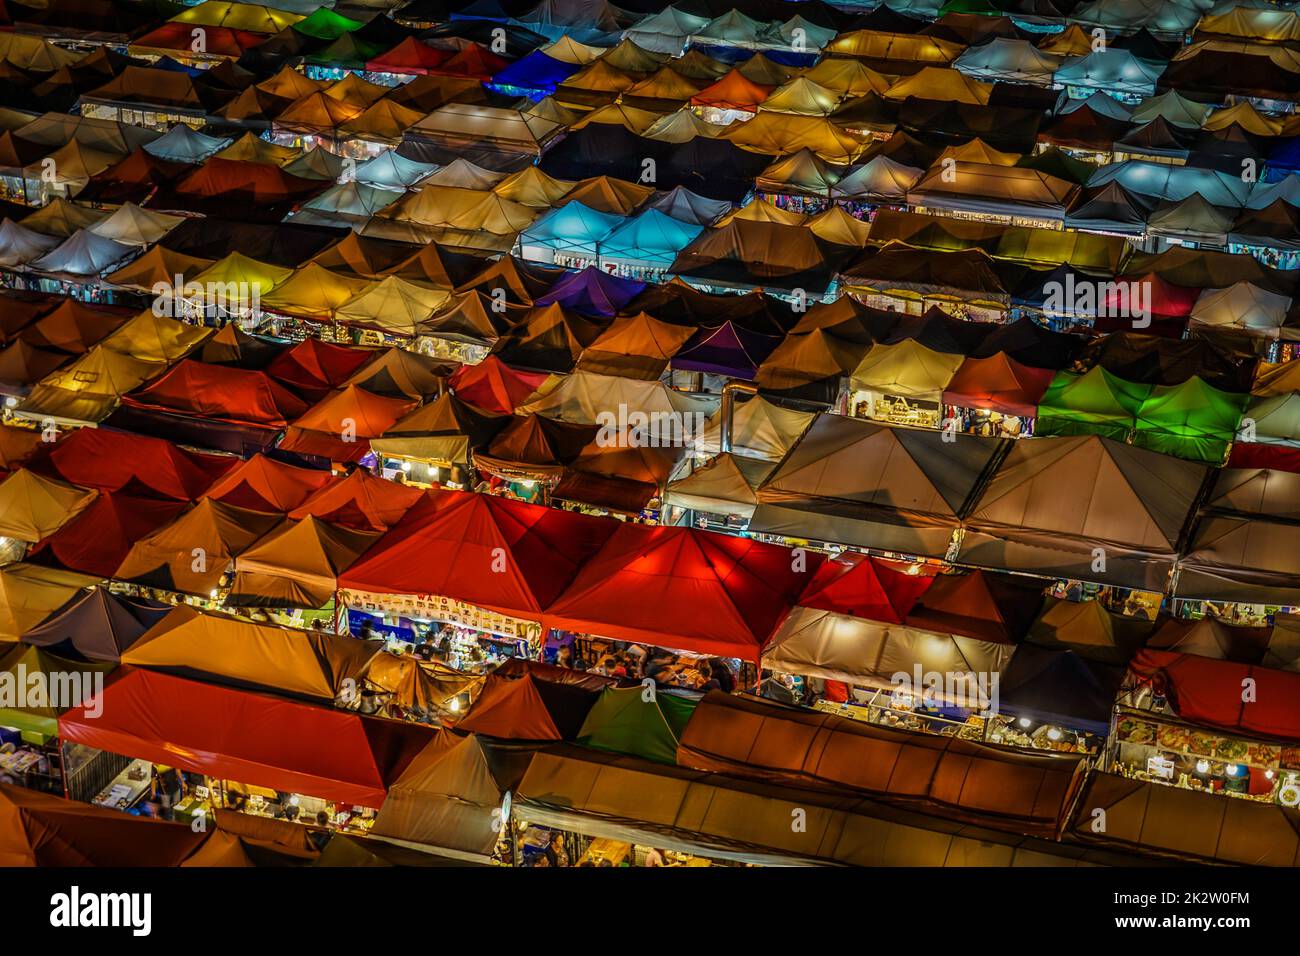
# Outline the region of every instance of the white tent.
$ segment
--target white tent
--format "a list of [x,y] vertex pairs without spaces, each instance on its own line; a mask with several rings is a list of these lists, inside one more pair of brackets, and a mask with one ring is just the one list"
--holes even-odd
[[925,175],[925,170],[904,165],[882,155],[876,157],[845,175],[831,190],[831,196],[838,198],[861,199],[879,202],[906,204],[907,192]]
[[[760,396],[756,396],[734,406],[730,437],[730,452],[740,456],[776,462],[782,459],[816,417],[814,412],[794,410],[777,405]],[[722,409],[718,413],[710,420],[703,434],[693,447],[695,454],[707,457],[721,453]]]
[[161,159],[174,162],[192,164],[200,163],[231,144],[232,139],[213,137],[199,132],[184,123],[179,123],[162,136],[143,147],[146,152]]
[[[1282,329],[1291,303],[1291,298],[1261,288],[1243,280],[1225,288],[1203,290],[1191,312],[1191,324],[1207,327],[1243,329],[1262,336],[1293,338],[1291,331]],[[1295,330],[1296,337],[1300,337],[1300,330]]]
[[[677,416],[684,425],[698,420],[699,425],[718,408],[718,396],[695,396],[672,390],[659,381],[645,381],[578,370],[570,375],[551,380],[554,384],[543,387],[539,396],[515,410],[520,415],[538,414],[544,417],[579,424],[604,424],[612,414],[615,423],[635,413]],[[699,428],[693,425],[687,430],[691,435],[698,434]]]
[[663,504],[717,515],[734,516],[749,520],[757,506],[756,489],[777,465],[772,461],[726,453],[719,455],[691,472],[667,483]]
[[126,244],[144,247],[156,242],[183,222],[185,218],[144,209],[132,203],[126,203],[106,218],[89,227],[88,231],[98,236]]
[[44,255],[59,245],[61,241],[59,237],[47,235],[27,228],[6,218],[0,224],[0,266],[14,267],[25,264]]
[[75,282],[100,275],[117,267],[139,251],[138,247],[119,242],[96,235],[88,229],[82,229],[67,239],[56,248],[30,263],[29,268],[51,276]]

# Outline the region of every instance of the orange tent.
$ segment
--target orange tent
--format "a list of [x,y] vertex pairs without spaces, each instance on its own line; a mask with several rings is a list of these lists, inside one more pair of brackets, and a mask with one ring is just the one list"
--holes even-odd
[[359,462],[370,450],[369,440],[380,436],[416,404],[408,398],[392,398],[373,394],[352,384],[319,402],[291,424],[279,444],[280,449],[298,454],[321,457],[336,462]]
[[302,468],[277,461],[259,453],[235,467],[207,489],[204,496],[231,505],[266,512],[288,512],[299,506],[313,494],[329,483],[332,476],[326,471]]
[[773,90],[773,86],[760,85],[748,80],[738,69],[734,68],[721,78],[690,98],[691,106],[728,110],[754,112]]
[[529,673],[515,680],[489,674],[477,700],[467,716],[458,723],[458,729],[478,734],[517,740],[572,740],[577,734],[597,697],[597,692],[572,684],[551,683]]
[[394,525],[425,496],[421,489],[376,477],[358,468],[343,479],[327,483],[288,514],[291,519],[300,519],[310,515],[332,523],[356,529],[383,531]]
[[546,373],[516,371],[494,356],[488,356],[481,364],[463,366],[451,376],[449,383],[456,396],[467,403],[487,411],[509,414],[536,392],[549,377]]

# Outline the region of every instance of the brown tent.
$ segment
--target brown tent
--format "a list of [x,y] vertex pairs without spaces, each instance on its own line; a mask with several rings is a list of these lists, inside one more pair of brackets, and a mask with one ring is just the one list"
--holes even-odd
[[506,822],[501,813],[503,792],[492,775],[484,749],[475,736],[461,737],[443,730],[427,744],[390,787],[388,797],[375,820],[370,835],[402,845],[436,848],[440,854],[486,862],[491,856]]
[[95,499],[97,492],[53,479],[40,476],[24,467],[0,481],[0,535],[31,543],[35,543],[52,534],[88,507]]
[[577,734],[598,693],[576,685],[553,683],[530,672],[514,680],[489,674],[482,691],[469,714],[457,724],[459,730],[496,737],[519,740],[572,740]]
[[116,578],[160,589],[205,596],[219,587],[222,578],[236,557],[282,521],[281,515],[250,510],[204,498],[193,508],[157,532],[136,542],[116,573]]
[[379,653],[371,661],[365,675],[366,683],[382,694],[391,695],[391,700],[405,712],[418,716],[454,719],[468,710],[483,688],[485,677],[465,673],[444,664],[423,661],[411,654]]
[[1081,755],[1027,755],[975,742],[889,728],[715,691],[704,697],[683,732],[678,749],[678,765],[819,790],[850,791],[968,823],[1053,839],[1062,827],[1087,766]]
[[583,351],[578,360],[577,368],[585,371],[653,381],[661,377],[669,361],[695,332],[691,327],[663,322],[642,311],[636,315],[619,317]]
[[261,606],[283,608],[322,608],[333,599],[338,586],[338,575],[359,558],[381,535],[376,531],[360,531],[329,524],[309,514],[300,520],[287,522],[236,558],[234,580],[226,604],[230,606]]

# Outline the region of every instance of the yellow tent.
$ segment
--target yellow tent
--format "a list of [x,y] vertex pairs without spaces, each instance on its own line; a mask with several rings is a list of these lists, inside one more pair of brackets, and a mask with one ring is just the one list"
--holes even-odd
[[657,112],[619,103],[607,105],[592,111],[573,124],[572,130],[577,131],[591,125],[601,125],[622,126],[639,136],[663,117]]
[[355,119],[365,111],[365,107],[351,104],[329,96],[322,92],[315,92],[289,106],[276,117],[273,125],[275,129],[303,133],[332,133],[344,124]]
[[96,491],[37,475],[25,468],[12,473],[0,483],[0,535],[34,544],[52,534],[91,504],[97,495]]
[[121,353],[137,361],[155,363],[161,367],[182,359],[215,333],[215,329],[197,326],[168,317],[155,315],[151,309],[146,309],[114,331],[99,344],[104,348]]
[[839,35],[824,48],[826,55],[847,56],[873,60],[891,60],[909,63],[949,63],[957,59],[966,49],[965,44],[917,34],[901,34],[868,30],[859,30]]
[[86,55],[82,52],[74,52],[58,46],[42,38],[21,33],[5,32],[0,34],[0,60],[20,69],[36,73],[52,73],[74,64]]
[[157,284],[162,283],[170,287],[174,286],[176,276],[181,276],[183,280],[188,280],[213,264],[213,260],[203,259],[168,250],[164,246],[155,244],[145,254],[106,276],[106,281],[118,287],[140,292],[151,292]]
[[580,181],[564,198],[559,207],[575,201],[599,212],[627,216],[650,198],[655,192],[654,187],[607,176],[597,176]]
[[975,163],[987,165],[1006,166],[1014,166],[1021,158],[1020,154],[995,150],[978,137],[960,145],[947,147],[939,154],[931,168],[944,166],[944,159],[951,159],[955,162]]
[[869,68],[856,59],[831,57],[822,59],[818,64],[803,73],[803,77],[827,89],[835,91],[845,97],[858,97],[872,93],[881,94],[893,83],[890,78]]
[[826,162],[844,164],[852,162],[865,148],[865,143],[823,117],[801,116],[760,111],[753,120],[728,127],[721,135],[741,147],[755,152],[783,155],[807,148]]
[[365,676],[366,683],[381,693],[393,695],[393,699],[406,710],[419,712],[435,717],[453,718],[468,711],[481,692],[486,677],[468,674],[442,664],[422,661],[410,654],[399,655],[380,653],[371,662]]
[[522,170],[509,176],[496,185],[492,191],[503,199],[526,206],[549,209],[561,200],[578,184],[574,181],[557,179],[542,171],[539,166],[529,165]]
[[715,224],[716,228],[721,228],[737,220],[743,221],[777,223],[784,225],[803,225],[809,217],[795,211],[783,209],[764,199],[757,199],[742,207],[726,214]]
[[891,345],[880,343],[874,344],[851,374],[851,384],[853,389],[938,403],[941,399],[943,391],[965,360],[964,356],[937,352],[911,338]]
[[642,133],[646,138],[662,142],[678,144],[688,142],[700,136],[715,138],[723,134],[729,128],[709,123],[688,107],[684,107],[676,112],[663,117]]
[[59,422],[87,423],[101,421],[111,413],[121,397],[164,370],[165,366],[153,362],[143,361],[101,345],[95,346],[74,361],[42,379],[14,412],[21,418],[38,421],[49,418]]
[[377,102],[391,92],[392,88],[361,79],[357,74],[349,72],[345,77],[327,87],[324,92],[327,96],[363,109]]
[[759,111],[808,116],[827,116],[839,106],[842,94],[822,86],[804,76],[795,78],[774,90],[772,94],[759,105]]
[[585,65],[594,61],[606,53],[606,48],[588,45],[574,40],[566,34],[552,44],[541,48],[540,52],[553,59],[572,64]]
[[1247,132],[1258,136],[1271,137],[1279,135],[1282,131],[1283,125],[1282,120],[1264,116],[1249,102],[1242,102],[1231,107],[1212,111],[1202,125],[1203,130],[1214,131],[1225,129],[1235,123]]
[[453,301],[450,291],[433,289],[390,275],[381,281],[371,284],[341,306],[334,313],[335,320],[347,324],[353,324],[399,336],[414,337],[424,333],[426,323],[434,314],[447,307]]
[[[219,288],[234,290],[238,289],[247,290],[248,297],[255,291],[260,296],[265,296],[273,289],[290,278],[295,272],[290,268],[277,266],[256,260],[237,252],[232,252],[194,276],[193,281],[208,290]],[[237,297],[241,300],[247,297],[241,294]]]
[[189,8],[171,18],[169,22],[176,22],[201,26],[224,27],[233,30],[269,35],[278,33],[303,20],[304,16],[268,6],[224,0],[206,0],[197,6]]
[[665,65],[653,74],[630,87],[624,91],[624,99],[634,98],[664,100],[686,102],[707,85],[704,81],[687,77],[674,70],[671,66]]
[[921,99],[963,103],[975,105],[987,105],[994,85],[973,80],[954,69],[929,66],[910,76],[901,78],[888,88],[883,95],[890,99],[901,100],[913,97]]
[[380,533],[354,530],[329,524],[309,515],[298,521],[287,523],[235,558],[235,577],[227,603],[232,605],[295,608],[320,608],[330,603],[338,586],[337,576],[354,562],[380,537]]
[[230,160],[254,162],[281,167],[299,157],[301,151],[288,147],[274,145],[250,132],[245,134],[230,145],[215,154],[215,157]]
[[402,140],[404,132],[422,118],[424,113],[385,99],[376,102],[354,118],[342,124],[339,131],[348,136],[368,141],[395,145]]
[[63,238],[67,238],[84,228],[89,228],[107,217],[110,213],[104,209],[93,209],[75,204],[61,197],[57,197],[47,204],[29,215],[23,217],[20,223],[23,227],[45,235]]
[[821,239],[835,244],[864,247],[869,241],[871,227],[868,223],[854,217],[837,205],[833,205],[825,212],[807,221],[808,228]]
[[29,631],[72,600],[83,588],[95,583],[98,579],[73,572],[21,563],[0,567],[0,641],[18,641]]
[[290,100],[299,100],[317,91],[325,88],[326,84],[308,77],[286,65],[271,77],[257,84],[255,88],[277,97]]
[[375,284],[369,279],[344,277],[310,261],[284,281],[275,285],[271,292],[262,296],[261,302],[264,307],[275,312],[302,318],[321,320],[331,320],[335,311]]

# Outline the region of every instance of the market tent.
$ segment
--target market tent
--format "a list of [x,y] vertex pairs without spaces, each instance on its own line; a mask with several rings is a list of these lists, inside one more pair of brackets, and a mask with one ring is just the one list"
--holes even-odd
[[1071,648],[1046,648],[1027,643],[1016,648],[1009,665],[1002,671],[999,686],[999,709],[1010,716],[1082,730],[1101,736],[1108,735],[1116,697],[1124,678],[1124,666],[1089,659]]
[[[1088,859],[1075,849],[1062,856],[1059,844],[1016,838],[992,829],[968,827],[892,807],[886,811],[876,802],[755,782],[721,774],[667,767],[636,758],[569,747],[553,747],[536,754],[514,795],[515,813],[533,823],[631,843],[657,846],[706,857],[759,865],[952,866],[1071,865]],[[789,822],[798,815],[808,826],[794,833]]]
[[1181,561],[1176,590],[1179,597],[1246,603],[1264,602],[1291,606],[1297,597],[1296,528],[1292,522],[1258,517],[1221,516],[1212,514],[1202,517]]
[[1052,370],[1032,368],[1018,362],[1004,353],[1000,352],[986,358],[967,358],[944,389],[942,399],[945,404],[966,408],[975,408],[1031,418],[1036,414],[1038,404],[1055,375]]
[[[631,443],[644,435],[644,444],[669,441],[682,445],[696,436],[698,429],[693,423],[700,422],[716,408],[716,397],[684,394],[670,388],[660,381],[650,381],[580,371],[557,379],[554,386],[543,390],[538,396],[517,409],[519,415],[541,415],[548,419],[586,425],[600,425],[608,441],[622,440]],[[639,412],[646,416],[644,423],[633,419]]]
[[198,834],[188,825],[126,815],[118,810],[83,804],[54,795],[7,784],[0,787],[0,864],[9,867],[176,867],[195,861],[195,865],[221,865],[204,856],[206,844],[227,839],[218,831]]
[[190,680],[134,667],[112,679],[94,704],[103,711],[93,716],[77,707],[59,717],[59,733],[64,740],[224,779],[314,796],[340,804],[381,807],[391,784],[430,737],[431,731],[408,723],[385,721]]
[[97,494],[96,490],[83,488],[54,479],[44,477],[26,468],[20,468],[0,481],[0,535],[33,544],[54,533],[91,505]]
[[372,216],[401,198],[404,192],[369,185],[352,180],[347,182],[336,184],[303,204],[300,208],[292,213],[291,220],[296,223],[330,226],[346,226],[351,229],[361,228]]
[[719,515],[739,517],[744,520],[751,518],[757,505],[757,488],[776,466],[774,462],[722,452],[684,476],[669,481],[663,497],[663,506],[693,510]]
[[94,502],[76,517],[32,548],[28,558],[35,562],[102,577],[112,577],[135,541],[152,533],[175,518],[184,507],[184,502],[103,491],[95,498]]
[[1120,441],[1126,440],[1136,426],[1138,410],[1151,392],[1151,386],[1127,381],[1109,373],[1099,365],[1082,374],[1063,371],[1056,375],[1040,400],[1037,413],[1036,432],[1039,436],[1097,435]]
[[[1143,648],[1130,663],[1130,671],[1143,682],[1160,679],[1166,687],[1178,717],[1197,726],[1210,726],[1226,731],[1277,740],[1300,740],[1300,718],[1292,701],[1300,682],[1300,674],[1226,660],[1215,660],[1195,655]],[[1222,687],[1255,688],[1256,696],[1243,702],[1244,694],[1222,694]]]
[[136,247],[104,237],[83,229],[75,233],[54,249],[27,264],[28,268],[54,278],[70,282],[84,282],[117,268],[138,251]]
[[[749,458],[763,459],[774,462],[781,461],[817,416],[812,412],[788,408],[778,405],[759,395],[733,407],[726,452]],[[723,411],[719,409],[709,420],[702,434],[698,436],[692,447],[697,455],[715,455],[722,452]]]
[[1184,863],[1294,867],[1300,859],[1300,841],[1296,832],[1296,809],[1244,799],[1225,799],[1219,794],[1201,792],[1105,773],[1092,773],[1081,794],[1080,805],[1105,810],[1107,826],[1099,832],[1092,814],[1082,814],[1069,830],[1072,839],[1088,844],[1130,848],[1148,855],[1163,856]]
[[341,385],[376,354],[371,350],[326,343],[314,338],[308,338],[285,350],[265,368],[267,375],[312,400],[320,400]]
[[1235,436],[1249,396],[1216,389],[1197,376],[1193,376],[1180,385],[1155,386],[1139,408],[1133,440],[1134,444],[1166,454],[1217,465],[1224,461]]
[[[1300,447],[1300,393],[1286,393],[1278,395],[1262,398],[1252,396],[1246,408],[1243,422],[1253,422],[1253,442],[1283,446]],[[1232,455],[1244,446],[1239,442],[1232,446]]]
[[641,757],[661,763],[675,765],[679,739],[698,703],[694,698],[665,692],[653,694],[648,701],[643,687],[614,688],[607,687],[592,707],[574,742],[590,748]]
[[393,150],[388,150],[365,162],[357,164],[354,173],[357,182],[374,187],[391,190],[404,190],[425,178],[437,168],[434,164],[421,163],[402,156]]
[[543,295],[536,298],[535,305],[539,307],[556,304],[594,319],[608,318],[616,314],[647,287],[645,282],[622,277],[590,265],[580,271],[563,276]]
[[[1256,664],[1285,669],[1282,656],[1270,649],[1270,641],[1279,633],[1286,634],[1283,629],[1270,626],[1249,626],[1232,624],[1221,618],[1207,616],[1199,619],[1167,618],[1152,634],[1146,645],[1147,649],[1250,664]],[[1286,653],[1286,657],[1291,658],[1294,653]],[[1287,640],[1283,635],[1281,644]]]
[[231,366],[253,370],[261,370],[283,351],[284,345],[277,340],[251,335],[242,331],[236,323],[230,323],[206,339],[202,346],[194,355],[201,363],[219,366]]
[[986,83],[971,79],[956,69],[945,67],[923,66],[919,71],[899,79],[881,94],[888,99],[903,100],[911,97],[977,105],[988,105],[993,83]]
[[1107,663],[1125,664],[1152,633],[1154,623],[1147,618],[1108,610],[1100,600],[1072,600],[1049,597],[1045,600],[1042,612],[1030,629],[1027,642],[1050,649],[1071,649],[1086,659]]
[[15,563],[0,568],[0,643],[16,641],[76,597],[83,588],[96,583],[98,579],[81,574],[29,564]]
[[122,652],[122,663],[218,684],[265,690],[292,697],[331,702],[352,683],[359,682],[371,659],[379,652],[377,645],[323,632],[257,623],[242,617],[200,611],[184,603],[172,609]]
[[599,426],[569,423],[530,413],[513,416],[484,452],[473,454],[472,465],[478,471],[508,481],[548,480],[561,477],[565,471],[596,437],[600,431]]
[[916,667],[924,674],[972,675],[971,679],[955,686],[952,702],[966,707],[976,702],[986,706],[991,698],[979,685],[977,675],[998,676],[1012,656],[1013,646],[953,635],[934,633],[801,606],[792,612],[762,654],[763,669],[893,690],[904,676],[912,684]]
[[127,203],[88,229],[91,234],[116,241],[122,244],[144,247],[152,245],[181,223],[182,218],[146,210],[131,203]]
[[231,505],[266,512],[287,512],[301,505],[310,495],[330,482],[331,476],[329,472],[298,467],[265,456],[259,453],[238,464],[206,489],[203,496]]
[[924,176],[924,170],[904,165],[885,156],[879,155],[842,176],[831,190],[831,196],[838,198],[850,198],[904,205],[907,200],[907,192]]
[[1050,86],[1056,73],[1061,64],[1063,57],[1043,52],[1027,40],[995,36],[985,43],[969,47],[953,64],[954,69],[977,80],[989,82],[1025,83]]
[[330,481],[307,497],[300,505],[289,513],[288,517],[295,520],[311,516],[330,523],[364,531],[384,531],[396,524],[425,496],[419,488],[399,484],[370,474],[363,469],[356,469],[340,480]]
[[46,649],[68,659],[118,664],[123,653],[168,612],[169,605],[118,595],[101,586],[81,593],[41,624],[23,635],[22,642],[27,645]]
[[235,555],[245,550],[279,523],[280,515],[247,510],[204,498],[190,510],[156,532],[135,542],[115,574],[116,578],[160,589],[198,595],[208,595],[219,586],[222,577],[232,564]]
[[61,242],[60,237],[44,234],[27,226],[20,225],[6,217],[0,225],[0,266],[15,267],[39,258],[57,247]]
[[94,699],[106,676],[116,668],[115,662],[88,663],[62,657],[40,647],[17,645],[0,652],[0,677],[12,690],[5,694],[7,706],[0,707],[0,725],[48,739],[58,735],[57,720],[61,713]]
[[[617,639],[756,660],[763,644],[769,639],[820,562],[818,554],[806,555],[803,562],[791,557],[790,549],[743,538],[698,531],[692,528],[620,524],[598,552],[585,563],[564,593],[548,607],[543,622],[548,626]],[[688,619],[679,613],[681,607],[699,607],[702,614]]]
[[1191,312],[1191,326],[1211,329],[1238,329],[1266,337],[1291,339],[1296,334],[1293,330],[1285,327],[1292,298],[1265,289],[1246,281],[1241,281],[1224,288],[1203,290]]
[[390,347],[378,352],[343,384],[344,388],[355,386],[368,392],[393,398],[404,398],[419,401],[440,391],[448,374],[458,366],[453,362],[441,361],[431,356],[396,347]]
[[66,298],[57,307],[19,332],[22,340],[36,347],[53,349],[72,354],[81,354],[122,326],[125,318],[121,311],[91,307],[75,299]]
[[486,679],[482,690],[468,714],[457,723],[457,730],[510,740],[572,740],[577,734],[598,696],[594,690],[574,684],[552,682],[532,673],[516,678],[504,678],[491,673]]
[[858,365],[868,346],[865,342],[844,340],[820,327],[802,334],[789,334],[759,367],[755,381],[764,392],[782,394],[794,399],[829,405],[838,397],[843,380]]
[[172,251],[159,244],[153,246],[143,254],[120,268],[104,275],[104,281],[109,284],[139,292],[152,292],[157,285],[174,283],[176,275],[180,275],[183,281],[187,281],[213,264],[212,260],[193,257]]
[[755,531],[938,557],[946,554],[967,500],[1000,443],[965,435],[945,436],[938,432],[895,428],[836,415],[820,414],[770,477],[759,487],[759,505],[750,527]]
[[157,139],[142,146],[143,150],[150,155],[169,162],[193,165],[203,161],[231,144],[231,139],[206,135],[183,123],[178,123]]
[[1093,51],[1082,57],[1066,59],[1055,73],[1054,83],[1067,89],[1094,90],[1137,96],[1153,95],[1165,64],[1139,58],[1129,51],[1112,47]]
[[370,831],[370,837],[402,845],[434,848],[440,853],[485,862],[490,860],[505,822],[501,817],[502,790],[495,780],[483,745],[475,736],[459,737],[447,731],[440,731],[425,746],[394,783]]
[[542,372],[566,373],[572,370],[582,352],[599,335],[600,325],[565,309],[556,302],[548,306],[536,306],[512,329],[500,338],[494,347],[493,354],[509,364]]
[[413,654],[384,653],[374,655],[365,672],[365,683],[381,693],[391,695],[391,701],[418,718],[432,717],[451,720],[470,706],[482,689],[486,677],[466,673],[440,663],[421,660]]
[[678,764],[695,769],[753,777],[794,786],[842,789],[956,820],[1051,839],[1060,831],[1085,775],[1085,762],[1080,755],[1014,753],[981,743],[883,727],[828,714],[805,711],[765,701],[712,692],[700,703],[686,728],[678,750]]
[[936,579],[918,566],[893,564],[856,552],[845,551],[826,561],[800,596],[798,606],[827,611],[878,622],[900,624]]
[[[609,521],[496,497],[463,492],[440,491],[430,495],[364,557],[341,576],[342,586],[382,593],[411,593],[443,596],[507,614],[536,618],[551,604],[587,560],[614,531]],[[432,552],[447,557],[435,565],[423,559]]]
[[968,572],[939,574],[905,617],[904,624],[932,632],[965,636],[992,643],[1015,644],[1025,637],[1043,602],[1043,581],[997,572],[976,570]]
[[755,379],[758,368],[780,343],[782,337],[755,332],[729,320],[720,325],[698,329],[694,335],[672,358],[671,365],[674,370],[694,371],[748,381]]
[[874,343],[851,374],[852,389],[937,403],[942,400],[944,392],[965,361],[963,355],[938,352],[913,339],[905,339],[892,344]]
[[544,214],[520,233],[520,244],[525,247],[541,247],[568,255],[596,258],[600,256],[602,244],[624,220],[622,216],[596,211],[576,199]]
[[761,104],[773,90],[772,86],[760,85],[749,80],[737,69],[733,68],[725,75],[690,98],[691,106],[727,111],[755,112]]
[[377,455],[420,460],[442,467],[468,464],[471,450],[483,450],[507,422],[508,417],[480,411],[461,401],[448,391],[435,400],[415,408],[389,427],[380,438],[371,440],[371,448]]
[[314,262],[308,262],[268,293],[261,297],[262,306],[275,313],[319,321],[332,321],[337,310],[372,286],[368,280],[343,276],[326,269]]
[[1205,476],[1204,467],[1101,437],[1092,437],[1042,438],[1016,443],[982,491],[967,517],[958,560],[969,564],[1085,580],[1164,592],[1176,555],[1181,534]]
[[661,377],[672,357],[695,332],[689,327],[662,322],[645,312],[617,317],[580,355],[575,371],[653,381]]
[[324,458],[334,462],[356,462],[370,453],[369,439],[377,438],[416,404],[406,397],[393,398],[372,394],[354,385],[348,385],[317,403],[289,425],[279,443],[279,449],[301,455]]
[[198,498],[217,479],[231,468],[234,462],[227,458],[186,451],[168,441],[105,428],[76,430],[32,459],[31,466],[42,474],[74,484],[107,492],[122,492],[150,497],[189,501]]
[[300,520],[284,524],[235,558],[235,577],[225,603],[229,606],[263,606],[279,608],[322,608],[333,599],[338,586],[338,574],[355,562],[379,537],[380,532],[354,530],[326,523],[311,515]]
[[968,213],[1006,215],[1014,210],[1025,216],[1043,219],[1063,219],[1080,188],[1078,185],[1032,168],[957,161],[956,166],[933,168],[908,191],[908,203],[915,207],[937,207]]
[[20,417],[35,421],[51,418],[63,422],[99,422],[110,414],[123,395],[159,372],[161,367],[156,363],[140,361],[122,353],[97,345],[73,362],[48,375],[35,385],[16,411]]
[[304,20],[303,15],[268,6],[223,0],[206,0],[201,4],[186,9],[170,18],[168,22],[220,27],[268,35],[273,35]]

